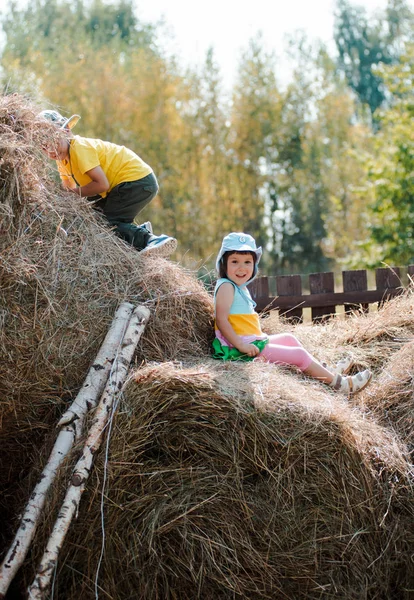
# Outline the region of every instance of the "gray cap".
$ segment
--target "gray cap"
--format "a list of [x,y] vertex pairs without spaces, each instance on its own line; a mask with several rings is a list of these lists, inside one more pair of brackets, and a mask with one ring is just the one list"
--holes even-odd
[[75,114],[68,118],[63,117],[58,111],[52,110],[45,110],[38,114],[41,117],[54,124],[58,127],[62,129],[72,129],[77,123],[81,117],[79,115]]

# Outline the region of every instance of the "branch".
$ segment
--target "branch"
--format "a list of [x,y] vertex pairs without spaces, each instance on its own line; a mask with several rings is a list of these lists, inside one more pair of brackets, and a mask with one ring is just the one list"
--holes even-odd
[[53,573],[56,567],[59,553],[73,517],[78,510],[81,497],[91,470],[93,458],[101,444],[103,434],[108,422],[118,395],[122,392],[123,387],[135,349],[149,319],[149,310],[141,306],[136,308],[132,315],[119,355],[94,415],[93,423],[85,443],[82,455],[77,463],[70,483],[40,564],[34,580],[28,590],[31,600],[45,600]]
[[0,566],[0,600],[4,597],[17,571],[25,559],[29,547],[34,537],[46,499],[47,493],[56,477],[59,468],[71,449],[76,438],[80,435],[84,416],[88,410],[96,405],[106,383],[118,349],[124,336],[125,330],[133,309],[133,304],[123,303],[117,310],[114,319],[95,360],[89,371],[82,387],[69,410],[65,412],[58,425],[65,425],[59,433],[47,463],[31,495],[20,522],[19,528],[6,556]]
[[73,402],[60,419],[57,426],[62,426],[74,422],[76,430],[76,438],[78,441],[82,433],[84,419],[87,413],[95,407],[107,381],[116,353],[123,338],[127,324],[131,316],[133,305],[128,303],[123,303],[119,308],[94,363],[89,371],[82,388]]

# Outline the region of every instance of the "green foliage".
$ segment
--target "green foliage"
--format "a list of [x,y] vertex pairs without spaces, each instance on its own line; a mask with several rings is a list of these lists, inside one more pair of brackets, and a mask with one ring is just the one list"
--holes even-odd
[[345,0],[337,0],[337,8],[335,24],[335,40],[339,55],[339,67],[345,74],[348,84],[356,93],[362,103],[368,105],[372,115],[382,105],[386,97],[386,87],[383,80],[376,71],[375,67],[380,64],[387,65],[398,61],[401,50],[401,43],[408,36],[412,36],[413,16],[404,0],[391,0],[384,15],[379,15],[369,21],[364,9]]
[[320,66],[319,85],[316,102],[317,118],[310,124],[311,134],[319,145],[321,156],[321,178],[326,191],[326,200],[323,217],[326,236],[322,242],[323,255],[339,265],[349,267],[350,261],[354,256],[359,243],[365,240],[368,234],[367,200],[366,191],[363,186],[367,178],[367,168],[362,158],[372,153],[372,130],[354,119],[355,106],[351,92],[335,70],[333,61],[322,51],[317,59]]
[[376,265],[383,261],[395,264],[411,264],[414,260],[414,135],[414,45],[411,45],[399,64],[385,69],[382,75],[387,86],[393,94],[393,100],[390,108],[379,115],[381,128],[376,137],[375,144],[375,152],[369,162],[369,178],[375,194],[375,199],[372,205],[373,214],[370,243],[365,248],[372,263]]
[[280,129],[282,98],[278,88],[275,76],[275,57],[263,51],[260,36],[251,40],[240,61],[238,79],[233,92],[230,122],[231,126],[229,149],[231,160],[229,172],[229,184],[234,191],[233,200],[239,207],[238,213],[240,217],[238,230],[243,229],[256,237],[259,243],[265,244],[267,235],[267,226],[265,218],[267,199],[266,187],[273,176],[273,167]]
[[31,61],[32,53],[37,51],[50,52],[68,52],[67,59],[70,59],[71,50],[75,50],[80,41],[88,40],[95,49],[115,43],[137,47],[149,46],[153,40],[153,26],[140,26],[134,14],[132,2],[125,0],[118,0],[117,4],[96,0],[86,3],[81,0],[29,0],[25,7],[20,8],[18,2],[12,1],[9,5],[9,11],[3,19],[3,29],[6,37],[5,54],[9,53],[24,62]]
[[[202,69],[183,71],[172,57],[165,58],[159,48],[157,27],[141,23],[134,14],[133,0],[74,0],[29,0],[24,9],[12,2],[2,21],[6,41],[1,58],[3,84],[9,92],[25,93],[42,107],[59,106],[63,114],[78,113],[83,117],[76,130],[81,135],[112,140],[132,148],[152,166],[160,182],[160,194],[139,217],[142,222],[150,218],[156,230],[175,235],[180,241],[181,259],[209,276],[222,236],[232,230],[249,231],[266,250],[261,268],[269,273],[302,273],[326,270],[338,265],[366,266],[367,259],[374,264],[390,257],[405,262],[411,259],[411,224],[413,215],[412,162],[412,52],[392,67],[374,69],[370,54],[369,78],[393,100],[392,108],[380,115],[380,130],[376,135],[357,118],[354,96],[324,47],[310,48],[305,37],[296,37],[291,44],[295,67],[292,83],[282,90],[276,79],[278,64],[274,56],[265,52],[260,34],[249,41],[241,57],[238,78],[230,94],[226,94],[213,51],[208,52]],[[387,13],[390,40],[397,40],[384,50],[393,60],[402,53],[400,41],[408,36],[402,17],[402,0],[394,0]],[[383,40],[384,31],[370,23],[358,38],[349,37],[348,44],[358,39],[362,54],[368,40]],[[348,24],[349,32],[357,33],[362,21],[357,19]],[[352,64],[357,82],[360,64],[356,59]]]
[[[120,0],[114,4],[105,3],[99,0],[84,3],[80,0],[30,0],[22,9],[17,2],[10,2],[9,11],[3,18],[2,25],[6,40],[1,59],[4,80],[9,92],[22,91],[38,97],[42,95],[57,104],[71,104],[62,93],[63,78],[72,77],[72,86],[74,73],[79,69],[79,74],[76,79],[87,76],[93,78],[102,56],[115,66],[123,61],[125,51],[138,48],[145,48],[147,52],[155,53],[153,26],[141,26],[134,16],[132,3],[127,0]],[[90,72],[83,74],[85,65]]]

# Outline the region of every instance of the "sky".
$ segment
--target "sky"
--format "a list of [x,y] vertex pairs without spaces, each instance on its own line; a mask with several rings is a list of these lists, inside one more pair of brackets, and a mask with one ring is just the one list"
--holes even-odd
[[[259,31],[263,33],[263,46],[268,51],[274,51],[279,60],[278,72],[281,83],[289,79],[289,63],[284,51],[286,35],[292,34],[297,30],[303,30],[310,41],[323,40],[334,54],[333,29],[335,0],[207,0],[203,2],[196,0],[136,0],[137,16],[144,21],[154,23],[164,18],[168,32],[175,37],[173,42],[164,40],[166,48],[178,56],[182,65],[194,65],[203,64],[208,47],[213,46],[216,60],[220,66],[224,82],[231,85],[236,73],[242,48],[247,46],[247,41]],[[351,0],[351,3],[365,8],[369,16],[377,10],[385,10],[388,0]],[[409,0],[408,4],[414,8],[414,0]]]

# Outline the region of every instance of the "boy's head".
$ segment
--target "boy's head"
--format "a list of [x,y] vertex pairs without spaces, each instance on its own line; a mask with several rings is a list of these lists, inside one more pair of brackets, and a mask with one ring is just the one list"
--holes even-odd
[[39,117],[40,117],[51,123],[60,129],[71,130],[77,123],[81,117],[79,115],[75,114],[68,118],[66,118],[57,111],[53,110],[44,110],[39,113]]
[[256,243],[253,237],[248,234],[240,232],[233,232],[224,237],[221,248],[216,260],[216,268],[220,277],[227,277],[227,269],[228,259],[231,254],[244,254],[251,255],[253,260],[253,273],[251,279],[253,279],[257,274],[258,266],[262,253],[261,247],[256,247]]
[[50,158],[54,160],[62,160],[67,158],[69,141],[73,136],[72,129],[81,117],[78,115],[73,115],[68,118],[63,117],[58,111],[52,110],[44,110],[38,114],[39,121],[42,125],[42,134],[43,142],[41,145],[42,151]]

